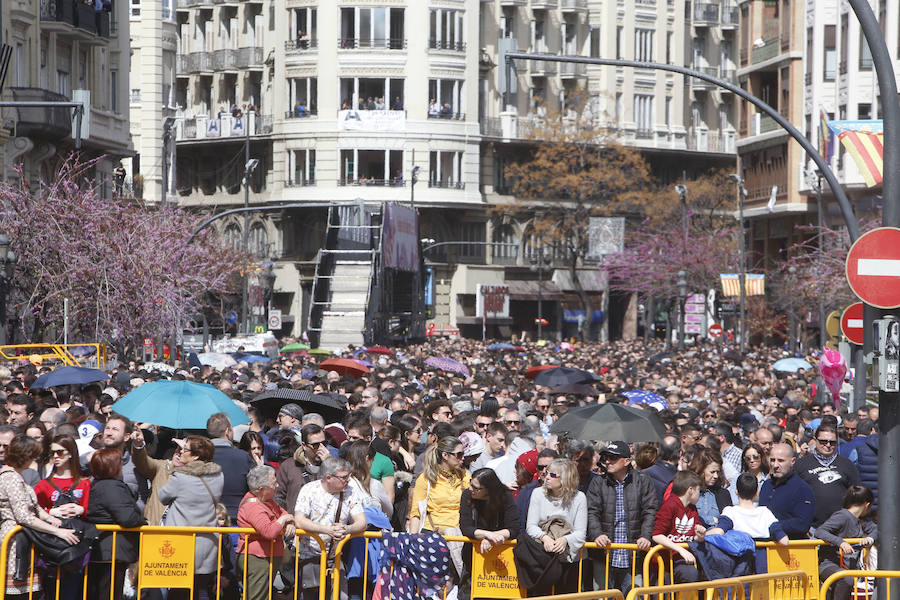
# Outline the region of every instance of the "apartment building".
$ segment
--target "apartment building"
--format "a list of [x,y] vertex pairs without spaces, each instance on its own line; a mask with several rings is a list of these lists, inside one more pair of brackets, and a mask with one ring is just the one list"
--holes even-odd
[[[11,46],[13,53],[2,96],[4,101],[57,102],[80,102],[85,107],[80,132],[83,156],[88,159],[103,156],[94,169],[102,194],[113,194],[112,173],[120,158],[131,155],[127,101],[129,59],[129,27],[127,11],[120,4],[96,5],[64,0],[4,0],[0,5],[0,39]],[[49,180],[59,161],[75,147],[75,124],[72,118],[72,108],[48,107],[2,108],[2,127],[8,132],[2,147],[0,178],[12,177],[14,166],[20,163],[30,181]]]
[[[805,4],[804,101],[803,107],[804,113],[803,130],[810,141],[817,145],[822,110],[828,119],[847,120],[881,119],[881,102],[870,51],[860,31],[859,23],[850,7],[845,3],[834,0],[807,0]],[[856,164],[838,143],[833,152],[831,166],[859,215],[880,207],[880,187],[867,188]],[[889,50],[896,64],[900,50],[900,5],[883,0],[873,5]],[[844,223],[828,184],[823,181],[824,219],[830,227],[843,227]],[[804,157],[803,167],[806,177],[800,179],[800,192],[815,202],[817,182],[814,164]]]
[[[251,251],[275,267],[272,306],[282,310],[286,330],[298,334],[306,329],[330,203],[354,204],[375,213],[384,202],[414,202],[421,215],[421,236],[437,246],[426,253],[434,323],[450,323],[470,335],[480,335],[482,320],[475,315],[477,284],[509,284],[513,316],[488,320],[493,334],[533,329],[539,295],[552,332],[572,334],[577,326],[574,284],[559,262],[539,272],[531,267],[534,245],[523,225],[489,212],[491,205],[512,200],[502,169],[528,143],[522,123],[542,109],[562,107],[572,94],[587,90],[599,127],[615,129],[622,141],[643,148],[655,171],[673,182],[713,166],[731,167],[734,161],[736,109],[732,95],[661,72],[532,61],[515,69],[515,88],[506,94],[501,55],[513,50],[561,55],[618,56],[690,66],[728,78],[735,72],[735,6],[656,0],[638,2],[579,0],[405,0],[320,2],[313,0],[178,0],[175,9],[177,57],[173,93],[176,145],[174,194],[183,205],[223,209],[244,204],[295,203],[302,207],[220,221],[222,233],[234,243],[242,243],[246,226]],[[604,307],[606,284],[593,265],[584,265],[582,282]]]

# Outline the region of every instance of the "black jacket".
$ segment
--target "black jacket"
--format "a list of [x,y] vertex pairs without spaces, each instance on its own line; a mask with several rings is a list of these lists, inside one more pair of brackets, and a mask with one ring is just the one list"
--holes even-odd
[[[255,464],[249,453],[234,447],[232,443],[222,437],[212,440],[215,449],[212,461],[221,467],[224,478],[224,486],[220,502],[226,507],[232,523],[236,523],[238,508],[242,499],[248,490],[246,478],[249,471]],[[292,506],[289,510],[293,510]]]
[[657,493],[658,503],[662,504],[664,493],[667,487],[673,480],[674,476],[677,471],[677,466],[661,460],[657,460],[654,464],[647,468],[640,471],[643,474],[650,477],[653,483]]
[[510,491],[504,489],[504,500],[502,512],[488,519],[480,508],[481,501],[472,502],[471,491],[467,489],[462,492],[460,503],[460,529],[463,536],[474,538],[474,533],[477,528],[488,531],[498,531],[502,529],[508,529],[510,533],[510,540],[515,540],[520,530],[518,509]]
[[[112,524],[127,528],[139,527],[147,523],[129,486],[122,481],[110,479],[94,480],[91,486],[86,521],[97,524]],[[116,562],[135,562],[138,558],[137,550],[139,545],[137,533],[120,533],[116,533]],[[102,532],[92,554],[92,561],[112,561],[113,532]]]
[[[651,540],[656,513],[659,507],[656,490],[652,481],[648,476],[631,469],[626,476],[624,482],[624,501],[629,544],[642,537]],[[593,540],[601,534],[606,534],[613,542],[615,526],[616,484],[613,477],[606,475],[593,478],[587,494],[588,516],[588,539]]]

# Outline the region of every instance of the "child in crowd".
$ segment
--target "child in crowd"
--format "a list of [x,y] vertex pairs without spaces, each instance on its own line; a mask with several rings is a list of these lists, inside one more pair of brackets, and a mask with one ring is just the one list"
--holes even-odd
[[653,542],[664,546],[679,556],[674,563],[674,579],[676,583],[686,583],[699,581],[699,575],[694,555],[685,548],[678,545],[693,540],[698,542],[703,540],[706,530],[701,523],[699,515],[695,505],[700,496],[701,479],[699,475],[692,471],[679,471],[674,476],[671,494],[665,499],[657,513],[653,530]]
[[[820,562],[819,573],[820,581],[824,582],[826,578],[838,571],[859,566],[846,563],[857,552],[845,538],[862,538],[860,545],[864,547],[872,547],[877,535],[877,527],[875,523],[861,520],[869,511],[874,500],[873,492],[865,486],[854,485],[847,489],[843,503],[843,508],[835,512],[819,527],[815,531],[815,536],[831,545],[821,547],[819,553]],[[834,582],[832,600],[849,600],[854,579],[850,578],[842,578]],[[844,555],[844,564],[842,567],[839,552]]]

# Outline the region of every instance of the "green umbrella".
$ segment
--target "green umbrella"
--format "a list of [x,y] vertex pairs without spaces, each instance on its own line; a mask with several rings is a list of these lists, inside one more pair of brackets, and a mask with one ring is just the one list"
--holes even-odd
[[312,355],[331,355],[334,354],[330,351],[323,348],[315,348],[309,350],[308,353]]
[[285,354],[303,350],[309,350],[310,348],[309,346],[301,343],[292,343],[285,346],[280,349],[280,353]]

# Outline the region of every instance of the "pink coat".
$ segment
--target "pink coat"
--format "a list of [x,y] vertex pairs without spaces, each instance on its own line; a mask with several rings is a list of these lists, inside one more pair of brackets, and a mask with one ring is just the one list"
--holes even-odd
[[237,523],[238,527],[248,527],[256,530],[257,534],[241,535],[237,549],[237,553],[243,553],[245,543],[249,543],[249,554],[260,557],[281,556],[284,549],[282,533],[284,527],[276,520],[287,512],[272,500],[263,503],[249,491],[242,500],[239,507]]

